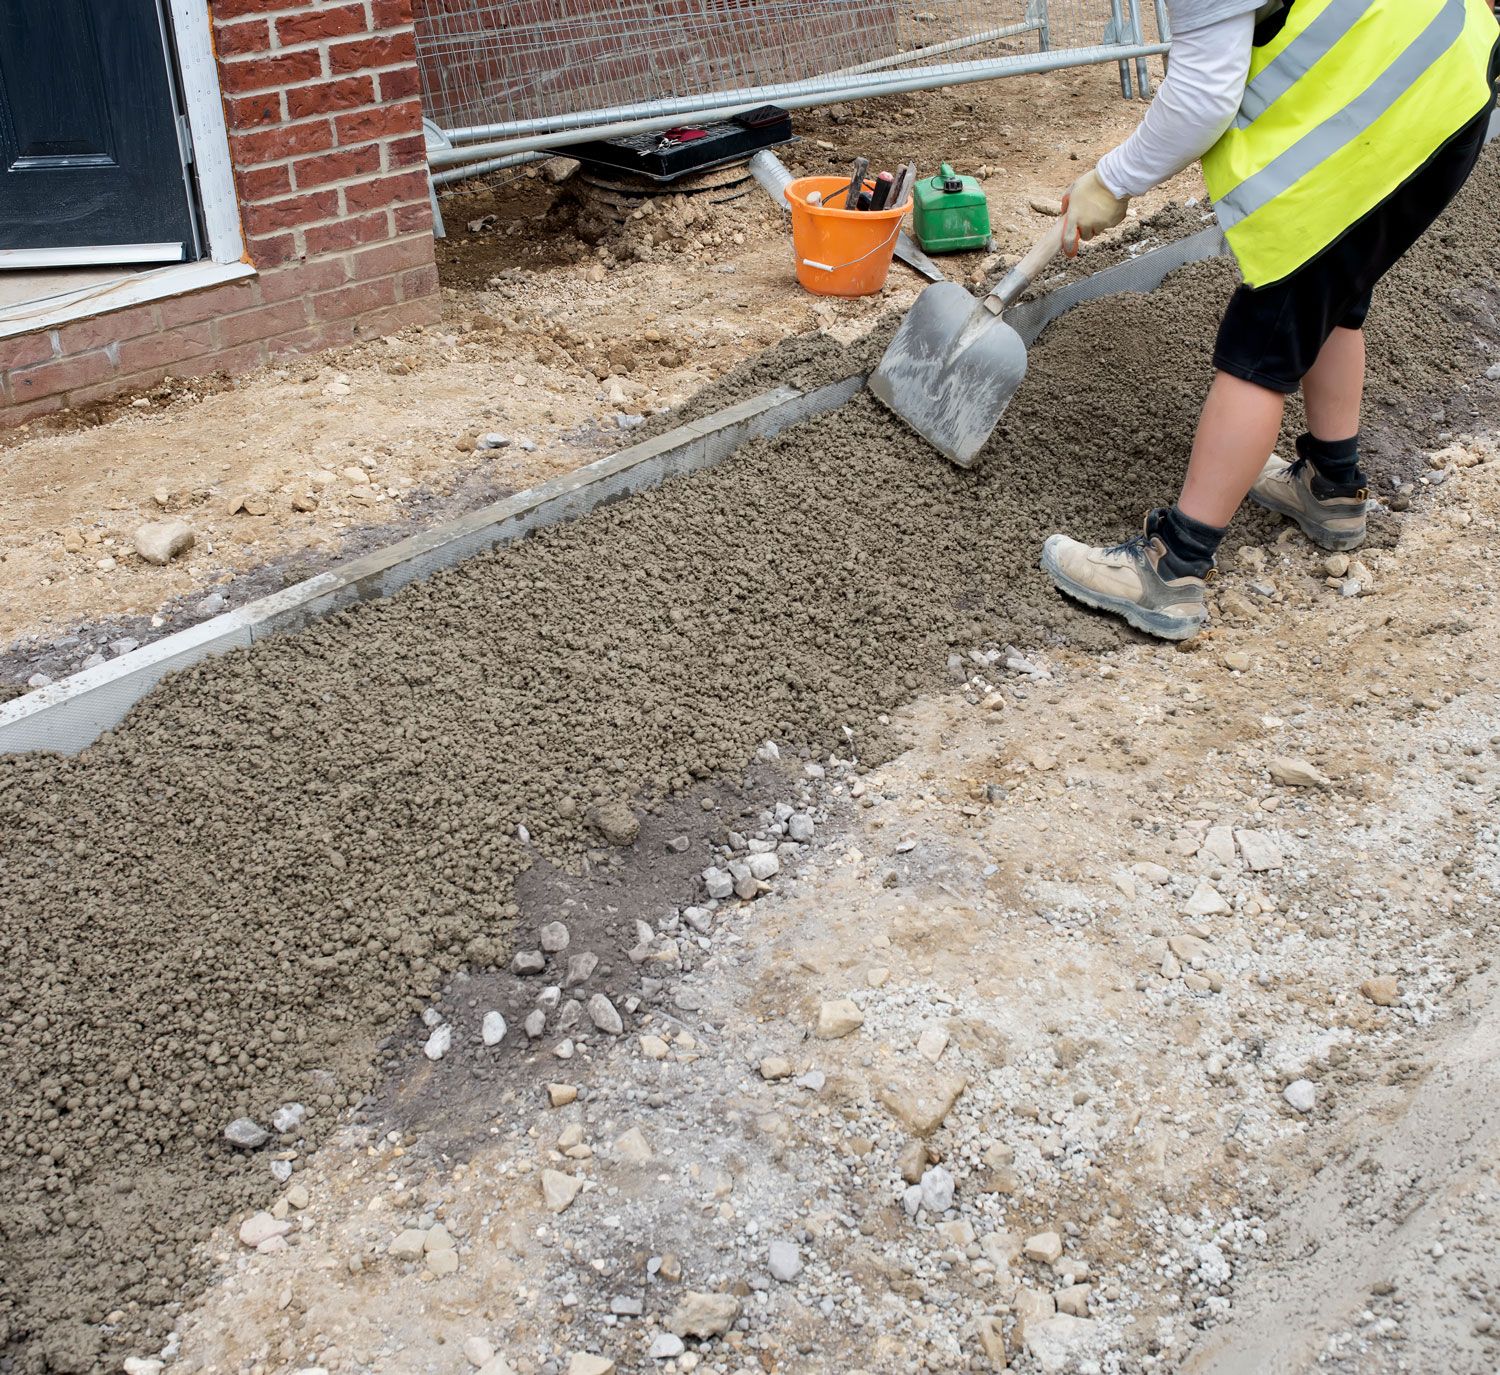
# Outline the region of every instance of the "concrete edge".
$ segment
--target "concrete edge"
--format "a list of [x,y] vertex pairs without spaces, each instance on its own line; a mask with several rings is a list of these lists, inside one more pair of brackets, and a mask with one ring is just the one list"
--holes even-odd
[[366,555],[300,583],[0,705],[0,754],[45,750],[75,755],[120,721],[163,677],[207,657],[246,647],[272,634],[292,633],[354,602],[388,596],[407,584],[541,529],[583,516],[598,507],[723,460],[748,439],[770,437],[803,420],[839,408],[864,385],[864,375],[857,374],[805,393],[791,386],[778,387]]

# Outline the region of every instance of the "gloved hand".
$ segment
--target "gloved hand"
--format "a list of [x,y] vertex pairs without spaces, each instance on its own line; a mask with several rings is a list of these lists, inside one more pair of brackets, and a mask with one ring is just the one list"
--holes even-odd
[[1128,198],[1116,197],[1099,177],[1097,169],[1092,169],[1076,180],[1063,198],[1064,227],[1062,248],[1065,255],[1070,257],[1078,254],[1080,242],[1121,223],[1125,216]]

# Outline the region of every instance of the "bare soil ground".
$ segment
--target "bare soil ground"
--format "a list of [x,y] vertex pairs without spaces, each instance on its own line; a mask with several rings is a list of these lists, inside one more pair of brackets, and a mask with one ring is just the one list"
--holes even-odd
[[[785,219],[752,182],[743,199],[708,208],[678,200],[604,238],[586,204],[581,233],[574,185],[556,186],[534,170],[459,186],[442,197],[450,237],[438,245],[444,324],[276,367],[234,381],[194,379],[0,438],[0,693],[19,691],[35,673],[56,679],[122,644],[142,643],[317,572],[342,558],[567,470],[629,440],[633,419],[676,404],[741,361],[791,334],[816,331],[851,339],[884,312],[907,306],[923,282],[897,263],[883,295],[853,302],[812,297],[794,283]],[[945,158],[985,175],[999,250],[1019,253],[1048,223],[1029,201],[1060,194],[1090,155],[1127,133],[1142,106],[1119,99],[1113,68],[1097,68],[809,112],[795,119],[801,141],[782,151],[798,173],[845,169],[859,153],[881,166],[907,156],[927,169]],[[135,555],[131,535],[143,521],[183,517],[196,531],[195,549],[163,568]],[[1193,172],[1141,202],[1138,214],[1200,192]],[[986,270],[985,254],[944,259],[959,279]],[[504,449],[474,451],[475,437],[498,432],[513,441]]]

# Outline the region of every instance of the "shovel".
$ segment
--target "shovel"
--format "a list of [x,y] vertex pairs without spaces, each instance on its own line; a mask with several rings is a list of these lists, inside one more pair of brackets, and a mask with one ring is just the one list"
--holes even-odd
[[1044,236],[986,297],[977,303],[965,287],[948,281],[924,288],[900,326],[868,384],[878,399],[948,458],[961,467],[970,467],[1026,375],[1026,344],[1001,315],[1061,248],[1064,224],[1060,217]]

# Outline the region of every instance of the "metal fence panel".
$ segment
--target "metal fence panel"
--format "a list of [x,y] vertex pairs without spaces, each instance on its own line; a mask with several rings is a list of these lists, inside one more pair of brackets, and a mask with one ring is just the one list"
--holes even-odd
[[[1119,60],[1126,95],[1144,81],[1144,53],[1160,50],[1156,4],[1143,20],[1139,0],[914,0],[836,0],[416,0],[416,33],[427,117],[456,144],[498,139],[497,152],[555,145],[570,131],[579,137],[632,123],[643,125],[684,114],[774,102],[794,106],[1099,61]],[[466,156],[453,149],[450,165]]]

